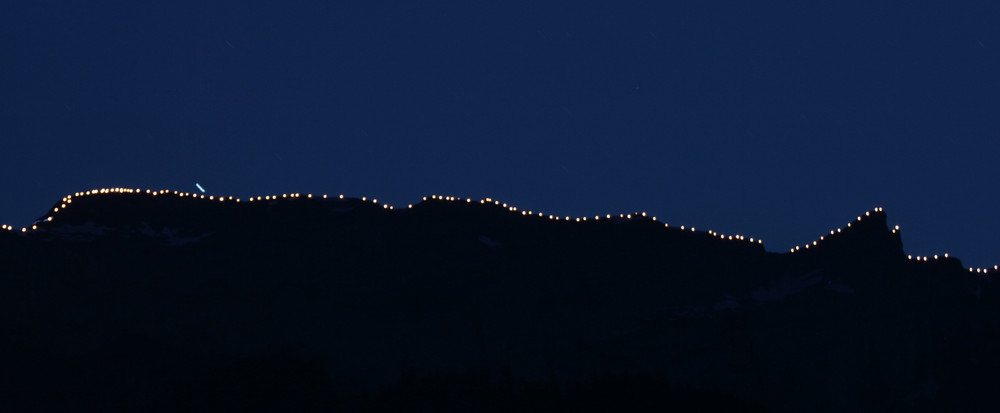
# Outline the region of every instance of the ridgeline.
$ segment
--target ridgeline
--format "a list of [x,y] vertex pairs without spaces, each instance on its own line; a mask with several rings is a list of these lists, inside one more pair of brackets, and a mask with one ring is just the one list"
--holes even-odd
[[0,409],[7,411],[225,410],[364,411],[664,411],[978,411],[999,405],[996,372],[1000,365],[1000,303],[989,270],[968,271],[956,257],[916,258],[904,256],[901,232],[887,225],[885,212],[878,207],[805,247],[785,253],[766,252],[760,240],[677,226],[637,213],[580,218],[550,216],[493,201],[434,196],[403,209],[378,204],[377,200],[292,194],[240,200],[171,192],[112,189],[66,196],[30,228],[0,231],[0,347],[5,368],[0,373]]

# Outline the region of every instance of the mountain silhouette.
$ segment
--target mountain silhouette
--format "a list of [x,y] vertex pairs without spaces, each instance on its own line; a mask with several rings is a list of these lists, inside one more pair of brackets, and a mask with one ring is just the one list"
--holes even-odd
[[30,228],[0,231],[0,409],[7,411],[715,411],[991,411],[999,405],[1000,330],[997,288],[988,270],[968,271],[956,257],[907,258],[900,231],[889,228],[882,208],[865,212],[847,226],[788,253],[767,252],[760,240],[678,227],[641,213],[573,218],[524,211],[498,201],[432,196],[406,208],[389,207],[376,200],[294,194],[247,199],[115,188],[74,194],[59,201]]

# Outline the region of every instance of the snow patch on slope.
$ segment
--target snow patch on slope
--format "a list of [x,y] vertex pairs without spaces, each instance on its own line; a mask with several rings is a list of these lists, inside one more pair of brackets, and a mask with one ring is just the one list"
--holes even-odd
[[479,241],[488,247],[497,247],[501,245],[502,244],[484,235],[480,235],[478,238]]
[[81,225],[61,225],[53,228],[49,231],[54,234],[60,239],[72,241],[92,241],[99,237],[104,235],[109,231],[110,227],[97,225],[95,222],[89,221]]
[[172,228],[164,228],[160,231],[156,231],[151,228],[148,223],[143,222],[143,227],[138,231],[142,234],[159,240],[161,245],[174,246],[183,245],[200,241],[212,234],[208,233],[192,236],[179,236],[180,230]]
[[797,278],[787,277],[771,281],[769,288],[760,288],[750,293],[752,298],[757,301],[764,302],[776,301],[783,299],[790,295],[799,293],[811,286],[819,283],[823,280],[816,275],[823,270],[815,270]]

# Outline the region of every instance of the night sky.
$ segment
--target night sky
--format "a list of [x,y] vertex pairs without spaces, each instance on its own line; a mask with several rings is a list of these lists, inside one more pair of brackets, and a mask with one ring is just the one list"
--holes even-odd
[[831,2],[665,1],[631,2],[397,2],[367,0],[351,5],[344,1],[290,2],[7,2],[0,13],[0,223],[28,226],[64,195],[95,188],[120,187],[197,191],[196,181],[211,194],[242,197],[293,192],[371,197],[401,207],[432,194],[498,199],[526,209],[573,217],[645,211],[668,223],[762,238],[767,250],[782,252],[823,235],[876,206],[884,207],[891,225],[901,225],[906,253],[922,256],[948,252],[974,267],[1000,265],[997,165],[1000,141],[1000,2]]

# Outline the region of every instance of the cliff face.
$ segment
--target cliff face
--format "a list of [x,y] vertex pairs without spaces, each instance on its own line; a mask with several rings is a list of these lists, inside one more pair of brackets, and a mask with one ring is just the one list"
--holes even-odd
[[[995,380],[998,307],[995,283],[965,271],[955,257],[919,262],[904,257],[900,235],[886,226],[885,214],[878,208],[807,248],[784,254],[767,253],[758,242],[677,228],[638,214],[577,222],[525,214],[494,202],[430,199],[406,209],[390,210],[370,201],[297,196],[249,202],[211,201],[179,196],[113,193],[78,197],[41,220],[36,231],[0,231],[0,338],[9,358],[58,361],[62,366],[104,355],[107,365],[138,377],[154,377],[159,365],[186,366],[176,375],[190,380],[203,376],[193,359],[258,360],[262,357],[287,356],[313,367],[307,376],[348,393],[393,383],[405,376],[480,369],[525,380],[583,380],[610,371],[657,375],[679,384],[716,389],[776,411],[858,411],[970,409],[998,402],[988,389]],[[32,366],[8,370],[5,381],[26,383]]]

